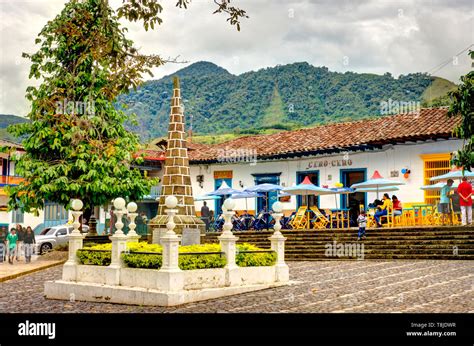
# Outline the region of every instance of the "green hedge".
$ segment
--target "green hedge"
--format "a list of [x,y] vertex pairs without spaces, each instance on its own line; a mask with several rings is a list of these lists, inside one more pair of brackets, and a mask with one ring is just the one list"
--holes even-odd
[[106,266],[110,265],[111,261],[111,252],[101,251],[87,251],[93,248],[85,248],[77,251],[77,256],[81,264],[92,265]]
[[[226,263],[225,256],[216,254],[196,255],[186,255],[183,253],[214,252],[221,252],[220,244],[203,244],[201,245],[179,246],[179,252],[184,254],[179,256],[179,269],[186,270],[216,268],[220,268],[224,267]],[[127,243],[128,251],[121,255],[124,262],[128,267],[135,268],[157,269],[161,268],[162,262],[162,246],[155,244],[149,244],[145,242]],[[108,243],[85,248],[78,251],[77,255],[81,264],[96,265],[106,266],[110,264],[112,243]],[[276,254],[272,252],[270,253],[238,253],[236,257],[236,262],[238,266],[246,267],[249,266],[270,266],[275,264],[276,260]],[[253,251],[262,249],[250,244],[237,244],[237,251]],[[158,253],[156,255],[152,254],[141,254],[136,252]],[[108,250],[106,251],[88,251],[90,250]]]
[[[276,262],[276,252],[266,252],[264,253],[236,253],[236,261],[237,265],[241,267],[262,266],[273,266]],[[237,244],[237,251],[258,251],[263,249],[248,243],[244,243],[242,244]]]

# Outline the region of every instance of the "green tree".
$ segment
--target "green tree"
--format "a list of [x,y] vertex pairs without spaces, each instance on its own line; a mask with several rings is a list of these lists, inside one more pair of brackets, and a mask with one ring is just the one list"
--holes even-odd
[[[456,90],[449,93],[452,101],[448,112],[449,116],[460,116],[462,120],[460,125],[455,129],[454,134],[458,137],[464,139],[464,145],[453,158],[453,163],[458,166],[462,166],[469,171],[474,167],[474,70],[471,70],[469,73],[461,77],[461,83]],[[474,62],[474,51],[470,51],[469,54],[471,58]]]
[[[93,206],[103,205],[116,197],[121,196],[136,200],[147,194],[155,181],[144,178],[135,166],[143,159],[133,157],[140,145],[137,136],[127,131],[123,125],[127,117],[123,111],[115,109],[114,102],[118,96],[141,84],[144,73],[151,74],[151,68],[167,62],[158,56],[141,55],[125,35],[127,29],[119,24],[120,16],[132,21],[142,21],[146,30],[162,22],[158,15],[163,8],[153,0],[124,0],[122,7],[115,12],[109,5],[107,0],[70,0],[58,16],[46,24],[34,42],[40,46],[36,53],[23,55],[32,61],[29,78],[41,79],[41,85],[28,87],[26,97],[32,103],[28,116],[30,122],[11,126],[9,130],[16,136],[24,136],[23,144],[26,153],[16,159],[16,173],[24,177],[25,181],[9,189],[9,209],[21,209],[27,212],[34,212],[43,207],[45,199],[67,206],[71,198],[82,198],[87,211]],[[216,12],[228,13],[230,23],[239,27],[239,17],[245,17],[245,11],[229,6],[228,1],[216,1],[218,8]],[[190,1],[178,0],[177,7],[186,7]]]

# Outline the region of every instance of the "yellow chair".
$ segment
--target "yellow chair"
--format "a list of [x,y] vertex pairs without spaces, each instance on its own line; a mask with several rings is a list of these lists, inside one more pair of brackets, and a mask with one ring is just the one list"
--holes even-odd
[[328,225],[330,221],[327,218],[316,206],[313,206],[309,208],[314,212],[315,216],[316,217],[312,220],[313,222],[313,228],[316,229],[324,229]]
[[306,229],[309,222],[307,215],[306,216],[307,211],[307,207],[305,206],[301,206],[297,211],[294,218],[293,219],[290,223],[293,229]]
[[415,226],[416,224],[414,210],[412,209],[403,209],[402,214],[402,222],[403,226]]
[[367,228],[375,228],[376,226],[376,222],[374,216],[376,209],[369,209],[366,215],[367,217]]
[[[394,223],[393,207],[391,205],[387,207],[387,214],[380,217],[380,223],[382,223],[382,226],[390,228],[393,227]],[[386,223],[381,222],[385,219],[386,221]]]

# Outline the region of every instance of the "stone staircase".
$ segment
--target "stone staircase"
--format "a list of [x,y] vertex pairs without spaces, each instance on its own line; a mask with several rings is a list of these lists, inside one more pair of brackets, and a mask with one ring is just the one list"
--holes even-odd
[[[287,238],[285,245],[286,260],[343,260],[360,258],[361,250],[365,259],[421,259],[462,260],[474,259],[474,227],[432,227],[423,227],[385,228],[370,229],[366,231],[367,238],[362,241],[357,241],[357,230],[328,229],[322,230],[282,230],[283,235]],[[270,248],[269,238],[273,231],[245,231],[233,233],[238,237],[238,243],[247,242],[263,248]],[[210,233],[205,236],[203,242],[213,243],[218,241],[218,233]],[[350,247],[359,251],[350,253]]]

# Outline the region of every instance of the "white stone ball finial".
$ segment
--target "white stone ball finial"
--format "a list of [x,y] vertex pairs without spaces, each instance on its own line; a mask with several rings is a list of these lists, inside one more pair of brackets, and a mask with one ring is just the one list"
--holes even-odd
[[230,211],[234,210],[235,206],[235,201],[233,199],[229,198],[225,200],[223,204],[223,209]]
[[283,204],[281,202],[277,201],[278,202],[273,203],[272,207],[273,211],[277,213],[281,213],[283,209]]
[[176,197],[174,196],[167,196],[165,200],[165,204],[168,209],[173,209],[177,207],[178,201]]
[[71,206],[73,209],[73,210],[77,211],[81,210],[83,206],[83,202],[79,199],[73,199],[71,205]]
[[125,208],[126,202],[123,198],[119,197],[115,199],[114,200],[113,204],[115,208],[115,209],[119,210],[123,210]]
[[130,202],[129,204],[128,202],[127,208],[128,212],[133,213],[137,210],[138,207],[136,203],[134,202]]

